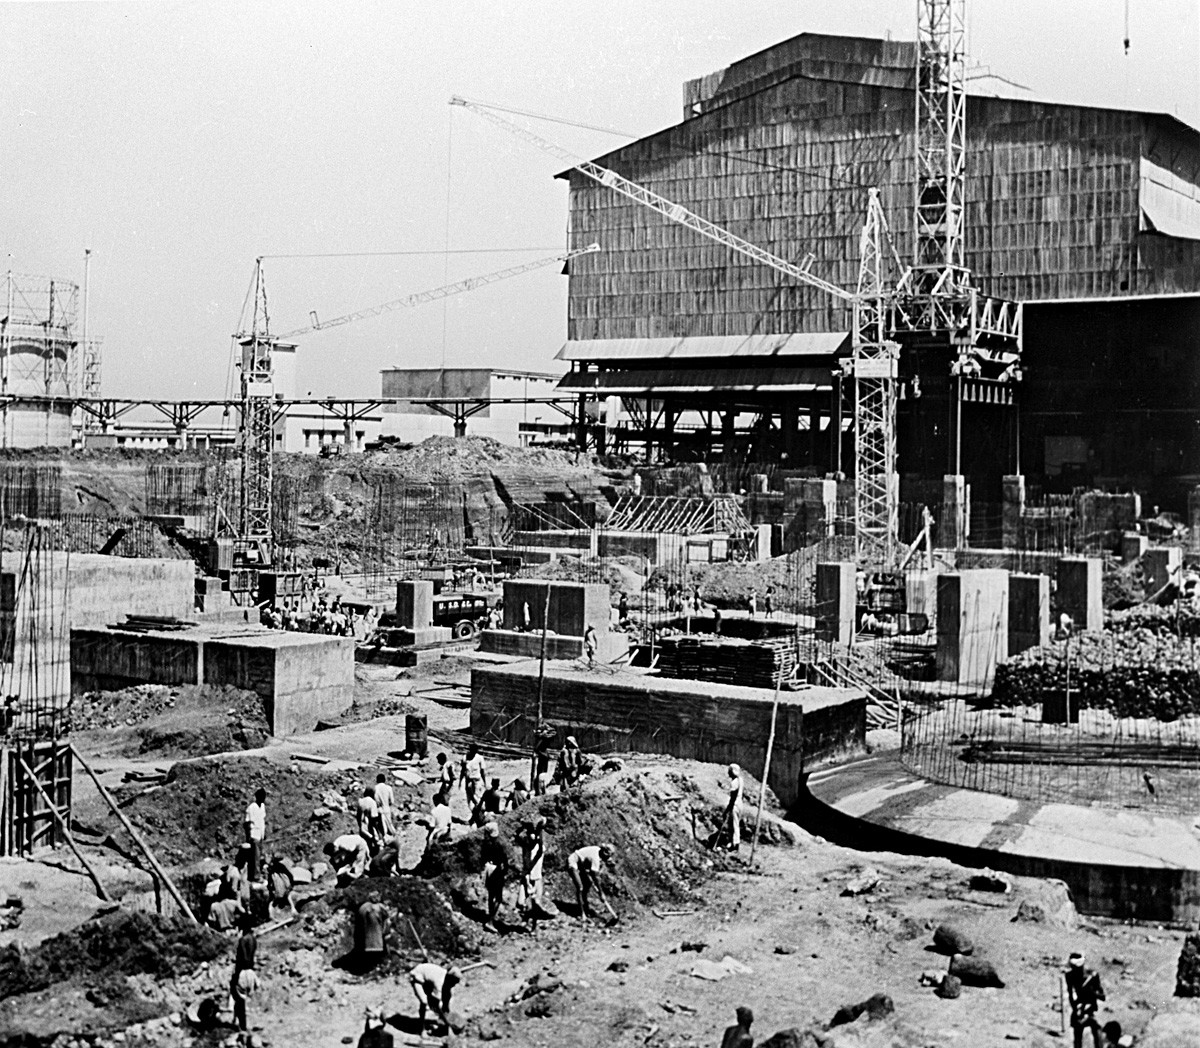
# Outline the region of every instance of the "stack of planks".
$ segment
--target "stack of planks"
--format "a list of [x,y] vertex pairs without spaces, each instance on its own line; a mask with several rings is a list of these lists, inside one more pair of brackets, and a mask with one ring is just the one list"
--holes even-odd
[[661,677],[701,680],[752,687],[772,688],[793,676],[797,666],[796,654],[792,642],[786,639],[750,641],[734,638],[712,639],[689,636],[663,638],[657,666]]

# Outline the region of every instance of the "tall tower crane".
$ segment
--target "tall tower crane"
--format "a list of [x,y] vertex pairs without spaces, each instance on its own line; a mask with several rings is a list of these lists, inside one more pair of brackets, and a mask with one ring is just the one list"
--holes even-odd
[[[584,160],[478,103],[454,97],[450,104],[463,106],[616,192],[748,258],[822,290],[852,306],[852,373],[855,379],[855,503],[859,558],[892,563],[897,539],[899,495],[897,465],[896,408],[901,338],[920,336],[949,342],[956,352],[952,365],[960,418],[964,376],[978,373],[985,358],[1002,381],[1017,378],[1022,316],[1017,304],[983,296],[973,287],[965,262],[965,0],[917,0],[916,140],[917,174],[913,205],[914,259],[894,284],[884,280],[884,244],[891,245],[877,191],[871,190],[860,245],[859,280],[853,293],[812,274],[813,254],[797,265],[743,239],[662,196],[591,161]],[[961,472],[956,448],[956,472]]]
[[275,560],[273,532],[273,472],[274,426],[277,410],[273,385],[273,350],[282,342],[298,336],[438,300],[601,250],[597,243],[581,248],[445,285],[322,322],[313,311],[310,325],[279,335],[272,336],[262,258],[256,259],[252,289],[254,304],[250,328],[234,336],[240,348],[240,416],[238,438],[240,457],[240,508],[234,548],[234,569],[245,573],[232,588],[239,594],[257,591],[255,572],[272,567]]
[[883,244],[888,242],[886,220],[876,191],[871,190],[861,243],[859,283],[854,292],[820,278],[810,270],[815,257],[810,253],[798,265],[742,238],[653,191],[591,161],[584,160],[556,144],[512,122],[483,105],[455,96],[450,104],[462,106],[556,158],[608,188],[748,258],[823,291],[853,307],[853,371],[856,381],[856,531],[860,559],[877,559],[890,564],[895,547],[898,512],[895,441],[895,385],[899,347],[886,337],[891,288],[885,281]]

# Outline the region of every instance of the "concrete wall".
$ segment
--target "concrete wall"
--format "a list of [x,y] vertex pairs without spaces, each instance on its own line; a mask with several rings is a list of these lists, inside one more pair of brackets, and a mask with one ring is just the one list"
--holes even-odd
[[[761,775],[772,711],[772,691],[697,681],[664,679],[627,671],[601,674],[559,664],[547,666],[543,694],[543,721],[564,735],[574,734],[584,749],[624,752],[662,753],[721,764],[737,762],[755,775]],[[784,805],[791,805],[799,797],[801,773],[822,764],[864,751],[866,696],[850,689],[814,688],[799,692],[781,692],[769,784]],[[530,661],[502,667],[479,667],[472,671],[471,732],[478,738],[495,738],[531,746],[536,724],[538,662]]]
[[204,655],[204,682],[213,685],[230,685],[254,691],[260,695],[271,734],[279,736],[312,730],[319,720],[334,718],[344,711],[353,701],[354,667],[354,644],[353,639],[273,631],[267,633],[207,642]]
[[335,718],[352,703],[354,678],[354,644],[353,639],[251,628],[241,632],[193,630],[162,632],[95,628],[70,631],[70,658],[74,691],[121,688],[144,683],[229,685],[258,693],[272,734],[284,735],[313,729],[319,720]]
[[203,638],[187,634],[114,632],[106,629],[72,629],[70,633],[71,689],[73,694],[97,690],[114,690],[146,683],[172,685],[197,683],[203,677]]
[[94,554],[71,554],[68,562],[70,621],[71,628],[98,626],[119,620],[122,614],[152,615],[188,619],[193,617],[195,590],[195,570],[192,561],[151,558],[127,558]]
[[[594,626],[598,632],[608,632],[611,618],[610,590],[605,583],[572,583],[555,581],[551,587],[548,618],[548,627],[553,633],[581,638],[588,624]],[[530,630],[540,633],[543,627],[543,612],[546,606],[546,582],[541,580],[505,580],[503,585],[504,629],[513,630],[523,625],[523,605],[528,602],[530,616]]]

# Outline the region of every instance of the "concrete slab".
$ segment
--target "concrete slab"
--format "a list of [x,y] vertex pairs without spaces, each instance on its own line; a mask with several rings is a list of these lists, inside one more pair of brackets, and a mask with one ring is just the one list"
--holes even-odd
[[1015,874],[1059,878],[1068,884],[1080,913],[1127,919],[1190,922],[1200,920],[1200,837],[1189,816],[1175,818],[1147,813],[1021,800],[932,782],[906,767],[897,752],[856,761],[809,776],[799,809],[808,827],[844,844],[940,855],[968,866],[987,867]]

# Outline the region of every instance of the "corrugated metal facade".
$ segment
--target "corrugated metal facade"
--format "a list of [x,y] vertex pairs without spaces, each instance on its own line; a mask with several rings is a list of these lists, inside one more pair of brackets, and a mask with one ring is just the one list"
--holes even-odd
[[[911,256],[914,98],[912,88],[913,45],[805,35],[685,86],[685,107],[696,116],[599,159],[605,165],[779,255],[796,260],[815,253],[814,273],[841,286],[855,286],[859,238],[869,186],[878,186],[901,260]],[[1195,187],[1200,169],[1200,134],[1167,116],[974,96],[968,103],[967,260],[980,287],[991,294],[1025,301],[1102,295],[1133,296],[1200,290],[1200,243],[1144,232],[1138,197],[1143,157]],[[756,265],[572,172],[570,201],[572,244],[600,243],[604,251],[577,259],[570,270],[569,339],[655,338],[847,330],[847,310],[817,290],[797,285],[764,266]]]

